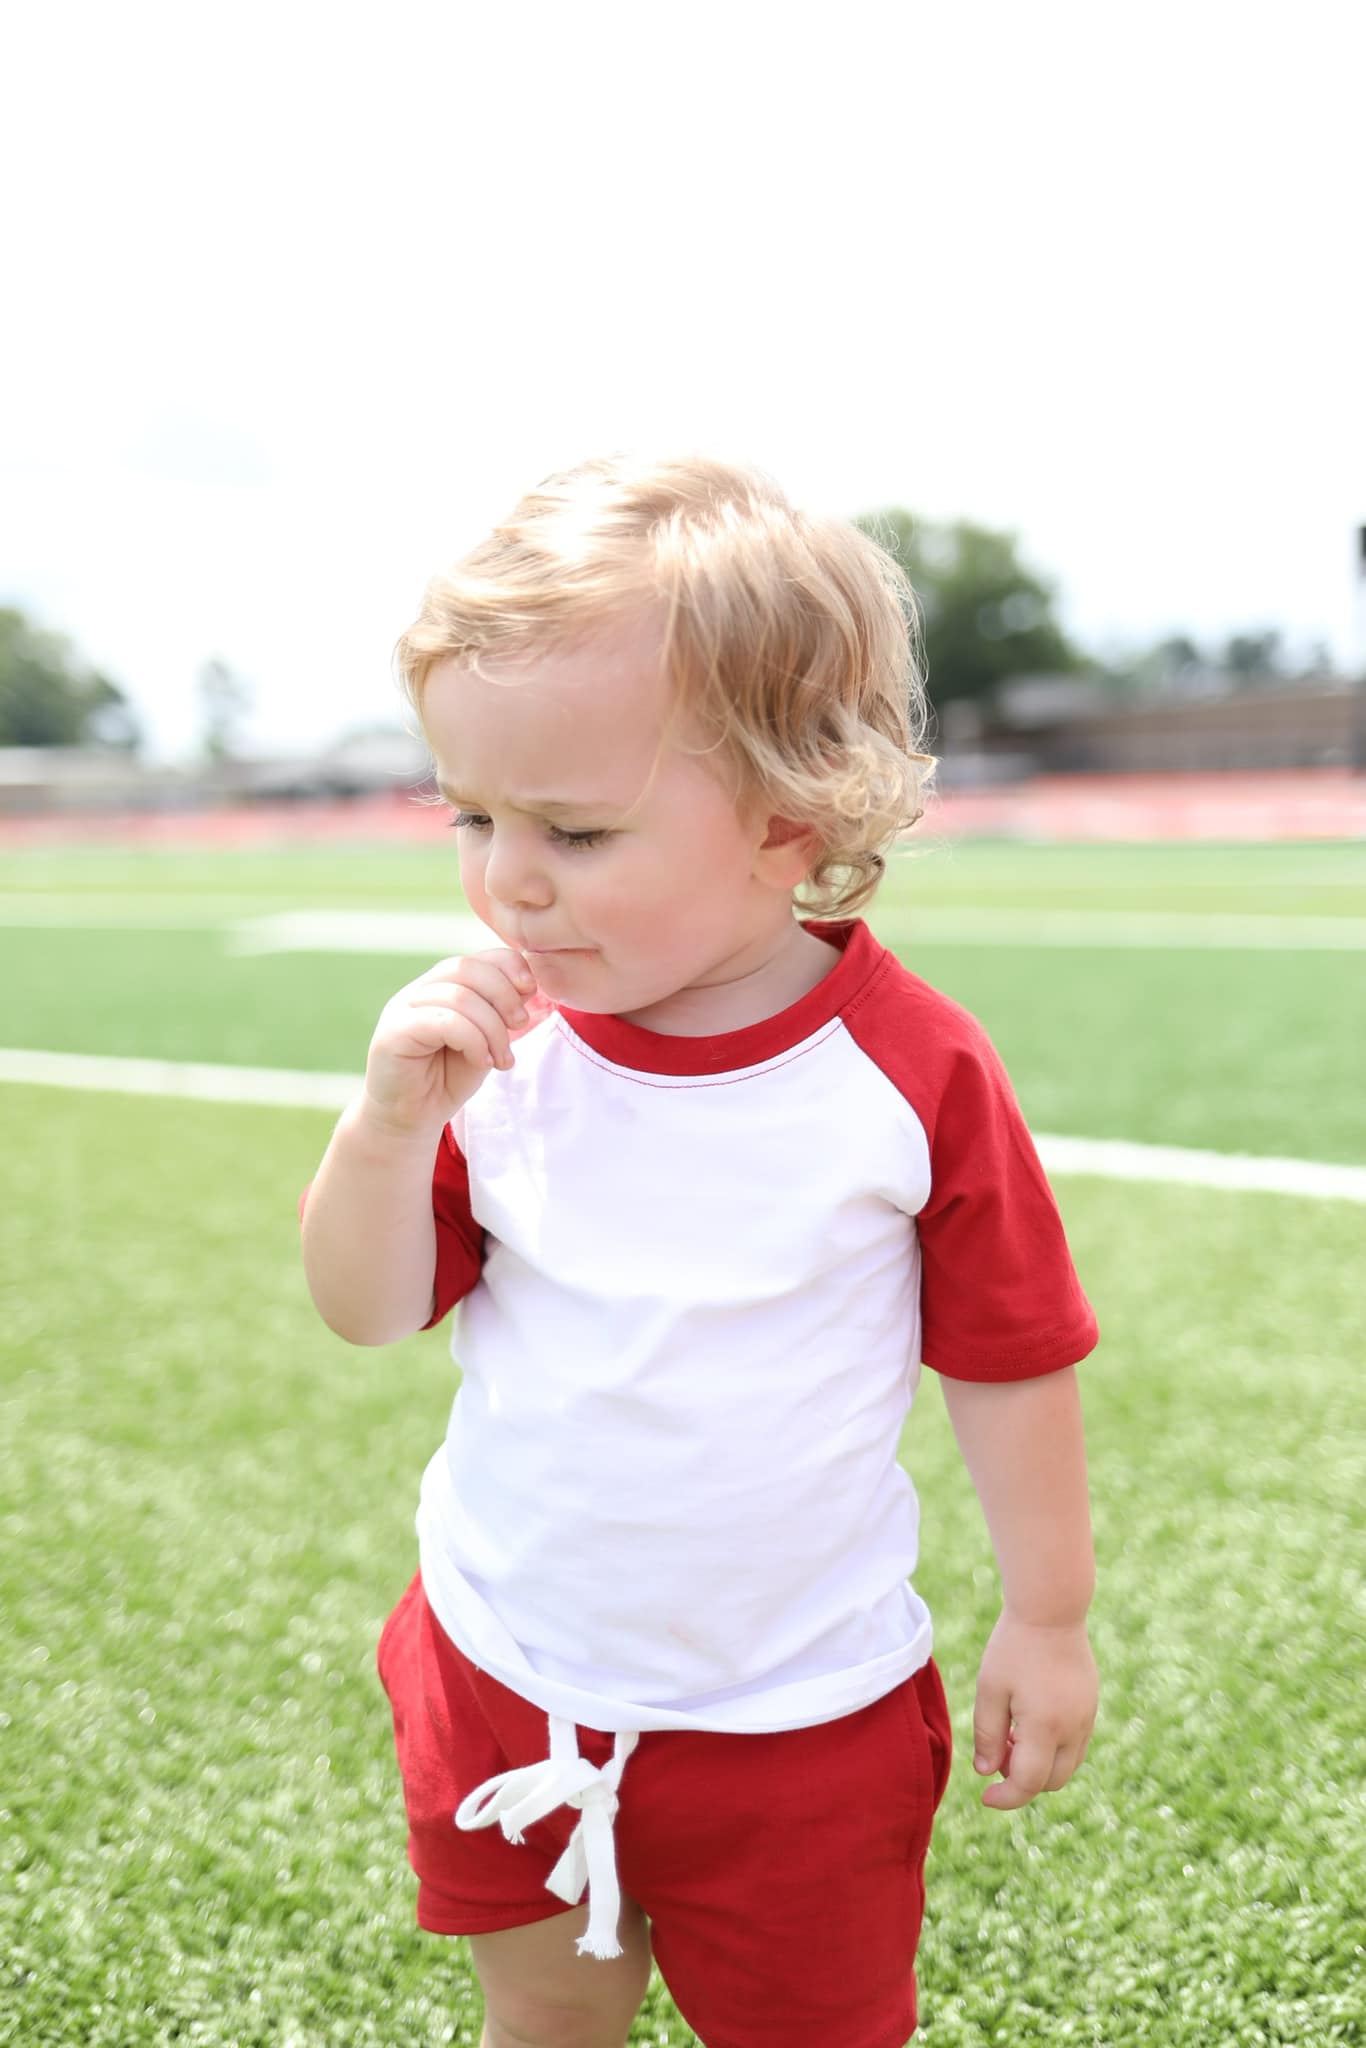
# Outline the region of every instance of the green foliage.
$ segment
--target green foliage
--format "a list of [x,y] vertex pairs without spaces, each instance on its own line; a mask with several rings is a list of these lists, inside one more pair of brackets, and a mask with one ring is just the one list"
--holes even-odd
[[1018,536],[963,520],[943,524],[921,520],[902,507],[863,515],[854,522],[895,556],[908,574],[920,603],[929,694],[936,708],[958,699],[988,703],[999,684],[1017,676],[1084,674],[1116,692],[1169,689],[1194,672],[1225,673],[1236,686],[1330,675],[1335,665],[1330,648],[1320,640],[1299,663],[1287,654],[1280,629],[1271,627],[1229,634],[1220,649],[1204,649],[1185,632],[1172,633],[1117,659],[1103,660],[1072,643],[1055,615],[1056,588],[1020,561]]
[[1174,633],[1110,659],[1100,668],[1099,680],[1117,690],[1179,691],[1200,676],[1225,676],[1236,689],[1276,683],[1326,681],[1334,676],[1338,668],[1330,645],[1318,638],[1297,658],[1286,649],[1280,629],[1271,627],[1227,635],[1221,647],[1203,647],[1186,632]]
[[83,667],[65,637],[36,627],[17,608],[0,608],[0,746],[37,747],[102,744],[135,750],[140,742],[139,728],[124,693],[105,674]]
[[897,557],[909,576],[921,605],[929,694],[937,707],[957,699],[987,700],[1000,682],[1017,675],[1070,673],[1088,665],[1054,617],[1054,588],[1019,561],[1017,536],[964,521],[935,525],[898,508],[859,518],[855,523]]
[[1284,673],[1280,630],[1267,629],[1260,632],[1231,635],[1226,643],[1223,656],[1223,667],[1228,672],[1242,679],[1277,677]]
[[1116,692],[1165,692],[1181,687],[1192,677],[1217,670],[1218,664],[1214,656],[1205,652],[1187,633],[1176,633],[1112,658],[1103,668],[1101,680]]

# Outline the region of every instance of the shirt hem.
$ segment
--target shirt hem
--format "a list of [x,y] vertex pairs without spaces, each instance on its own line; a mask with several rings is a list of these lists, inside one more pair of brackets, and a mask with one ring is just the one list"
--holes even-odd
[[923,1619],[903,1647],[860,1665],[817,1678],[789,1681],[767,1688],[762,1685],[721,1705],[705,1708],[648,1705],[575,1687],[533,1671],[520,1648],[487,1607],[462,1610],[452,1595],[451,1579],[423,1544],[419,1520],[419,1558],[424,1591],[436,1620],[459,1651],[480,1669],[542,1712],[606,1734],[674,1729],[721,1733],[777,1733],[841,1719],[874,1703],[919,1671],[933,1654],[933,1627],[922,1601]]

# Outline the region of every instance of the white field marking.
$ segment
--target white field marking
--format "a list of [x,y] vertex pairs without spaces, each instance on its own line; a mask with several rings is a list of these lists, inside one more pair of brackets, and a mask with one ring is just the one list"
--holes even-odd
[[0,928],[65,929],[73,931],[191,929],[222,932],[230,952],[246,954],[303,951],[419,954],[435,958],[499,945],[498,936],[466,912],[406,912],[327,908],[260,914],[258,897],[203,894],[170,899],[153,895],[42,895],[0,891]]
[[[361,1085],[361,1076],[7,1049],[0,1049],[0,1083],[7,1082],[279,1107],[339,1110],[354,1098]],[[1366,1167],[1035,1133],[1035,1142],[1047,1173],[1149,1181],[1366,1202]]]
[[1224,913],[972,908],[899,908],[880,917],[873,907],[867,920],[885,943],[951,945],[1018,945],[1023,946],[1347,951],[1366,950],[1366,919],[1352,917],[1294,916]]
[[[877,936],[903,944],[1015,945],[1080,947],[1233,948],[1300,950],[1366,950],[1366,919],[1321,917],[1269,917],[1234,914],[1021,911],[935,908],[870,914],[869,921]],[[467,913],[322,910],[285,913],[240,923],[233,928],[228,944],[237,953],[292,951],[391,953],[437,956],[500,945],[498,936]]]
[[[319,908],[253,915],[249,898],[204,895],[170,900],[149,895],[97,897],[0,891],[0,926],[81,930],[118,929],[222,929],[230,952],[245,954],[304,951],[441,957],[500,944],[496,936],[467,912]],[[881,911],[874,905],[867,921],[887,943],[944,945],[1346,951],[1366,950],[1366,918],[1228,913],[1013,909],[1006,907],[899,907]]]
[[493,931],[468,912],[409,912],[327,909],[285,912],[238,922],[227,933],[229,951],[241,954],[310,951],[333,953],[403,953],[435,958],[488,949],[503,943]]
[[358,1093],[363,1076],[332,1073],[228,1066],[127,1057],[97,1056],[0,1048],[0,1081],[75,1089],[275,1107],[341,1110]]
[[1107,1178],[1154,1181],[1245,1191],[1267,1192],[1366,1202],[1366,1167],[1281,1157],[1223,1153],[1118,1140],[1106,1140],[1039,1134],[1035,1141],[1042,1161],[1049,1175],[1079,1174]]
[[0,927],[66,928],[71,930],[192,928],[215,929],[232,919],[244,919],[259,906],[260,897],[191,892],[182,897],[144,893],[103,895],[0,891]]

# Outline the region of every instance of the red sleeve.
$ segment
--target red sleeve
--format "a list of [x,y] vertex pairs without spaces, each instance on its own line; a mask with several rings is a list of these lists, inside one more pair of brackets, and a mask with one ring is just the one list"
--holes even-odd
[[436,1232],[435,1309],[425,1328],[434,1327],[477,1283],[483,1270],[484,1232],[471,1213],[468,1165],[450,1126],[445,1125],[437,1153],[433,1178],[433,1208]]
[[843,1022],[913,1109],[929,1142],[930,1190],[915,1218],[921,1247],[921,1361],[943,1375],[969,1380],[1004,1381],[1040,1376],[1082,1360],[1098,1343],[1098,1326],[1072,1262],[1059,1212],[1005,1068],[979,1020],[887,954],[860,1001],[844,1014]]
[[[475,1286],[483,1269],[484,1233],[471,1214],[468,1167],[449,1125],[445,1126],[438,1148],[433,1177],[433,1208],[436,1231],[435,1311],[423,1328],[432,1328]],[[298,1208],[301,1223],[312,1181],[299,1196]]]
[[1038,1376],[1077,1362],[1091,1352],[1098,1339],[1097,1322],[1072,1263],[1059,1211],[1007,1074],[981,1027],[975,1042],[959,1047],[949,1064],[930,1135],[931,1193],[916,1219],[922,1251],[922,1361],[946,1376],[995,1382]]

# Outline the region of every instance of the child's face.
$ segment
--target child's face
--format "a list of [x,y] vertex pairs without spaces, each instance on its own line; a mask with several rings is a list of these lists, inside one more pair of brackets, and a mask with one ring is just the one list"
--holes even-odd
[[667,685],[660,671],[660,624],[646,612],[613,626],[574,650],[542,653],[514,662],[484,662],[485,677],[445,660],[430,672],[421,709],[442,790],[457,810],[462,887],[473,910],[508,945],[526,953],[547,996],[596,1014],[641,1011],[686,988],[706,986],[754,969],[766,947],[792,934],[791,891],[805,869],[790,848],[761,853],[769,821],[738,810],[710,763],[666,746],[650,781],[667,711]]

